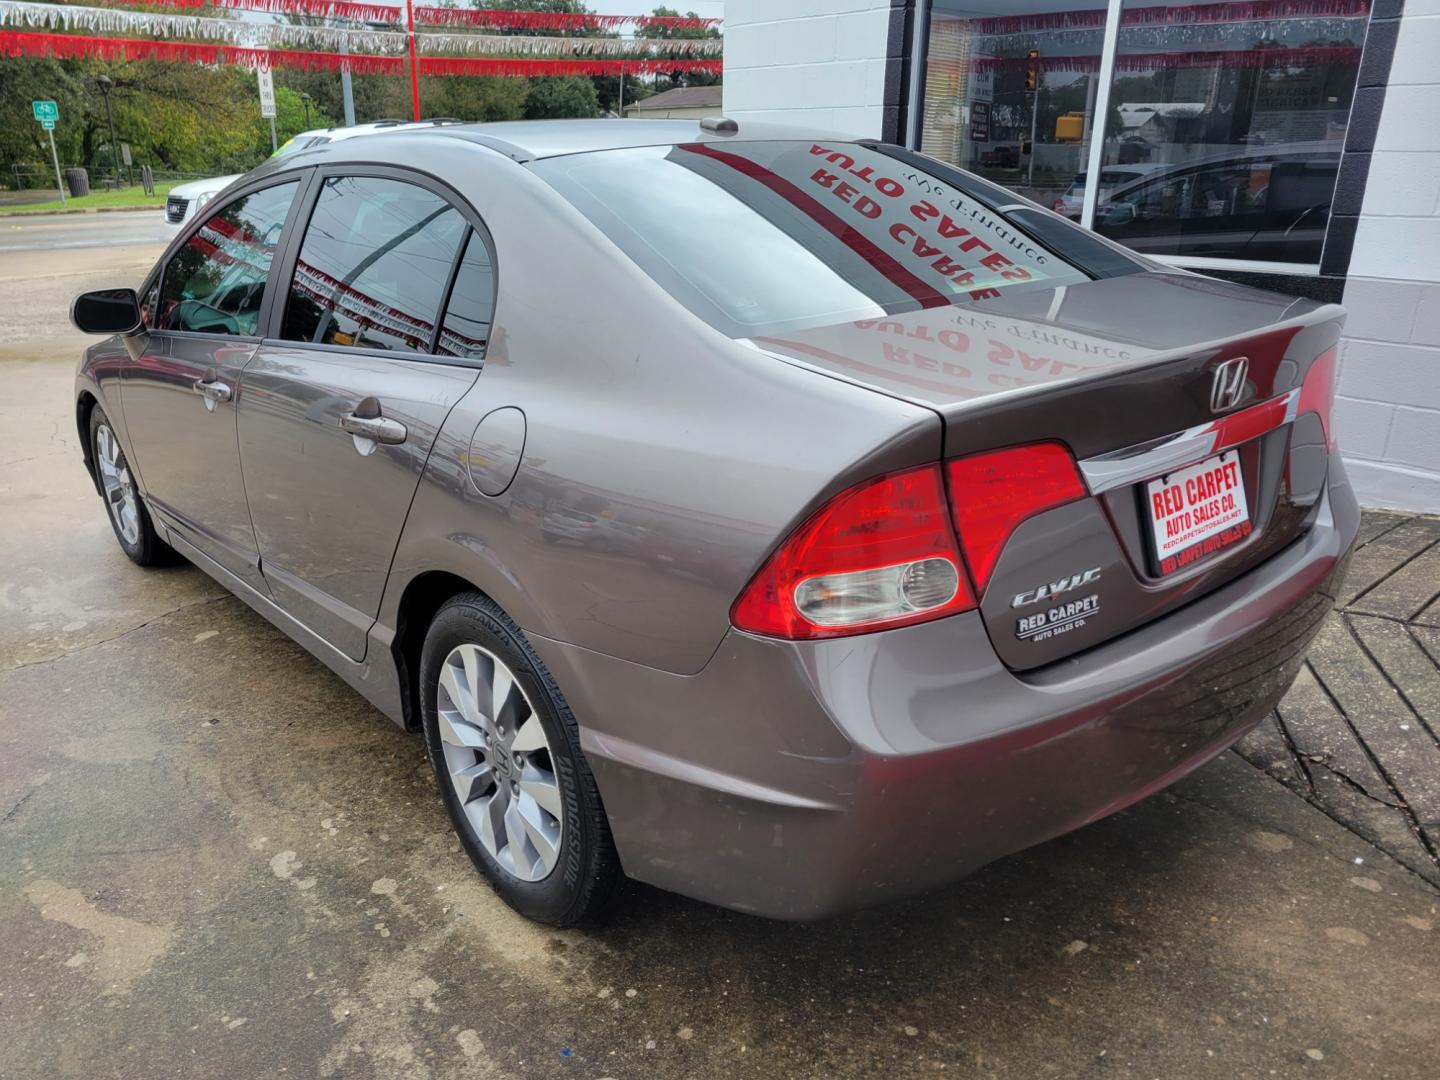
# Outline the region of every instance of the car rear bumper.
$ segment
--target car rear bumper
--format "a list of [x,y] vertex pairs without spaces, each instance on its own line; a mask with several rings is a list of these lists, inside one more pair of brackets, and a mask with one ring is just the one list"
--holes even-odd
[[811,919],[954,880],[997,858],[1095,821],[1169,784],[1231,745],[1274,707],[1297,673],[1306,648],[1330,610],[1359,524],[1359,510],[1337,459],[1331,465],[1331,484],[1306,535],[1262,565],[1171,615],[1070,659],[1017,676],[1000,664],[978,615],[971,613],[890,632],[796,644],[730,632],[704,671],[680,677],[542,639],[535,642],[580,719],[583,744],[600,787],[624,867],[635,878],[712,903],[781,919]]

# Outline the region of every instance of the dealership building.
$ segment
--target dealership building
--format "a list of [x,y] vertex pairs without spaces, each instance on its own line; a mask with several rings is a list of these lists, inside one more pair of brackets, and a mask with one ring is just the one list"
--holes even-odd
[[785,122],[906,145],[985,177],[1157,260],[1202,274],[1346,305],[1350,312],[1342,347],[1336,416],[1350,474],[1365,504],[1440,512],[1440,0],[727,0],[725,11],[724,113],[731,118]]

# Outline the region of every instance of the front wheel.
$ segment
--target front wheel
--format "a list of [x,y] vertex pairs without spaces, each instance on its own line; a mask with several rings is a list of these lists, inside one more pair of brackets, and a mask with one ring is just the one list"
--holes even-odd
[[113,428],[102,408],[97,404],[92,410],[90,418],[90,432],[92,456],[109,519],[118,542],[128,557],[138,565],[147,567],[172,562],[176,554],[158,535]]
[[422,719],[428,752],[452,823],[472,860],[508,905],[528,917],[557,927],[591,920],[607,907],[623,878],[597,787],[582,753],[576,723],[558,688],[518,627],[489,599],[473,593],[454,597],[439,610],[426,635],[421,662]]

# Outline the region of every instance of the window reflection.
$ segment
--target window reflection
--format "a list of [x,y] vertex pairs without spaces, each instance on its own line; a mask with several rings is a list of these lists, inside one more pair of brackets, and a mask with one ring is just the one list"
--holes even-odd
[[1145,253],[1301,263],[1319,262],[1366,26],[1367,0],[1256,0],[1234,3],[1127,0],[1123,10],[1103,153],[1106,166],[1137,174],[1102,189],[1094,223],[1097,230]]
[[466,225],[459,212],[434,193],[409,183],[372,177],[334,177],[326,180],[310,219],[296,265],[281,336],[290,340],[421,353],[429,349],[441,300]]
[[436,354],[471,359],[483,359],[489,335],[494,296],[494,275],[488,247],[479,235],[472,230],[451,294],[436,347]]
[[1085,166],[1092,129],[1105,15],[1104,7],[1061,10],[1065,5],[1037,0],[1030,2],[936,0],[931,13],[921,144],[922,151],[981,175],[1039,203],[1078,218],[1083,193]]
[[1122,9],[1106,116],[1095,116],[1107,10],[1094,1],[935,0],[931,17],[920,149],[986,177],[1075,220],[1082,219],[1092,137],[1103,137],[1093,228],[1144,253],[1309,264],[1319,261],[1367,24],[1368,0],[1126,0]]
[[[298,184],[288,181],[238,198],[212,214],[175,254],[165,268],[158,303],[158,329],[246,336],[256,335],[266,280],[278,240]],[[149,326],[157,303],[148,297],[143,317]]]

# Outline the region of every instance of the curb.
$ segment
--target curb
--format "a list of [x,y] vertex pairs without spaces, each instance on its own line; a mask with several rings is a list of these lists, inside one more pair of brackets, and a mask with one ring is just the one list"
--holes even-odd
[[142,212],[163,212],[164,204],[153,206],[106,207],[42,210],[21,209],[9,210],[0,207],[0,217],[52,216],[57,215],[77,215],[107,213]]

